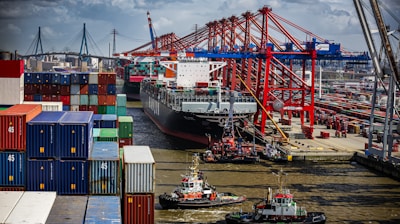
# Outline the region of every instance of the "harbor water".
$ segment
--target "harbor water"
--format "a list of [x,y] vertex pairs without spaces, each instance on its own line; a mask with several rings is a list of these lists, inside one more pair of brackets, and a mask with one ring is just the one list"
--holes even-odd
[[224,215],[233,211],[250,211],[253,205],[266,195],[268,186],[274,190],[278,188],[277,178],[273,173],[281,169],[288,174],[285,179],[285,186],[291,190],[299,206],[303,206],[309,211],[321,211],[326,213],[328,223],[400,223],[400,182],[370,170],[354,162],[347,161],[327,162],[292,162],[285,164],[281,164],[265,161],[258,164],[211,164],[201,163],[199,168],[203,171],[209,183],[217,187],[218,192],[230,192],[240,195],[245,195],[248,199],[245,203],[231,206],[192,210],[163,210],[158,203],[158,194],[169,193],[180,183],[181,175],[186,173],[191,162],[192,153],[203,151],[204,146],[164,135],[143,112],[141,108],[129,108],[127,112],[134,117],[134,145],[150,145],[156,163],[155,218],[156,223],[223,223]]

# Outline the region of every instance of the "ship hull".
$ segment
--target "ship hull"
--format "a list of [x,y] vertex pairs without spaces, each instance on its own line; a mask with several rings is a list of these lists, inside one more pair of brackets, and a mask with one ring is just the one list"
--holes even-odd
[[[246,199],[243,197],[239,197],[235,199],[226,200],[222,199],[218,200],[214,200],[212,201],[208,199],[184,200],[181,201],[177,199],[173,198],[169,195],[165,194],[159,196],[159,202],[163,209],[193,209],[202,208],[217,207],[230,205],[234,204],[238,204],[244,202]],[[231,195],[231,193],[230,193],[226,193],[224,194]]]
[[122,93],[126,94],[127,100],[132,101],[139,101],[140,99],[140,81],[138,82],[129,82],[125,81],[123,85]]
[[140,97],[143,107],[145,113],[158,127],[163,133],[180,138],[206,145],[208,145],[210,140],[208,134],[213,138],[218,137],[222,135],[222,128],[219,123],[207,121],[207,119],[201,118],[192,113],[183,112],[173,110],[157,100],[148,95],[145,91],[140,92]]
[[322,224],[326,223],[326,218],[323,212],[309,212],[306,217],[292,217],[294,218],[287,217],[284,219],[274,218],[276,219],[269,219],[257,218],[256,214],[252,212],[236,212],[234,213],[230,213],[225,216],[225,220],[227,224],[231,224],[254,223],[281,223],[279,222],[287,223],[318,224]]

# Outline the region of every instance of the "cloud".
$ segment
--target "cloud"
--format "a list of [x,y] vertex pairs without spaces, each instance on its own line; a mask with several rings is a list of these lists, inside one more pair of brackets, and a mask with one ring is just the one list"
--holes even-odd
[[13,24],[7,24],[7,28],[6,28],[8,32],[12,32],[14,34],[21,34],[22,32],[21,28]]

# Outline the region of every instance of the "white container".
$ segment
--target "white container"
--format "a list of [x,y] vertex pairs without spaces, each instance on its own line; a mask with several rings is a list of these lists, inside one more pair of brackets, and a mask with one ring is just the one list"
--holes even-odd
[[63,104],[60,100],[60,102],[50,101],[24,101],[23,104],[41,104],[42,106],[42,111],[62,111],[63,109]]
[[55,200],[56,196],[56,192],[44,192],[26,191],[22,196],[6,220],[6,223],[45,223],[49,215]]
[[70,104],[73,105],[79,105],[80,103],[80,95],[70,95]]
[[90,72],[89,75],[89,80],[88,84],[98,84],[98,73],[94,72]]
[[0,78],[0,105],[11,105],[20,104],[23,102],[24,98],[24,76],[21,76],[21,78]]
[[125,182],[125,193],[155,193],[155,161],[149,146],[133,145],[124,146],[124,154],[123,156],[124,160]]
[[0,191],[0,223],[5,223],[6,220],[22,196],[24,192],[22,191]]

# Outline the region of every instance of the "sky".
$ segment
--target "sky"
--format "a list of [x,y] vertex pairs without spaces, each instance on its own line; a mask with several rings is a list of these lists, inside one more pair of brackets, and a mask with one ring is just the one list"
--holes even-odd
[[[82,40],[84,23],[86,27],[89,52],[96,55],[109,56],[113,50],[113,30],[117,31],[115,48],[117,53],[128,51],[149,42],[150,36],[146,14],[149,10],[156,35],[158,36],[172,32],[181,37],[194,32],[196,25],[200,27],[211,21],[227,18],[233,15],[238,16],[247,11],[256,12],[264,6],[270,6],[274,13],[323,38],[339,43],[348,51],[357,52],[368,51],[355,8],[352,0],[271,0],[267,1],[257,0],[0,0],[0,51],[6,51],[13,52],[17,50],[19,54],[31,54],[35,48],[35,41],[40,26],[43,51],[70,51],[79,52]],[[394,15],[400,16],[400,4],[398,0],[381,0]],[[391,28],[398,28],[398,24],[388,16],[385,22],[394,24]],[[363,0],[368,6],[369,0]]]

